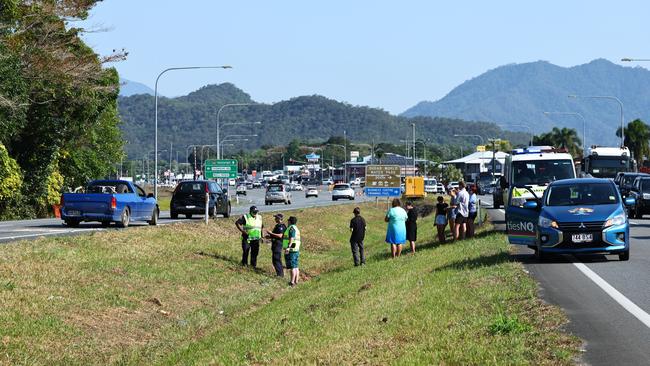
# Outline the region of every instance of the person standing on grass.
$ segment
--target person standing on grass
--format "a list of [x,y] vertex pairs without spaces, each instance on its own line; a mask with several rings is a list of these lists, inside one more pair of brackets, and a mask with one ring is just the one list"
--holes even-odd
[[455,231],[455,222],[457,214],[457,193],[455,188],[451,188],[449,192],[450,197],[450,201],[449,206],[447,210],[447,217],[452,238],[452,242],[457,239]]
[[274,216],[276,224],[272,232],[266,231],[266,236],[271,239],[272,259],[272,263],[278,277],[284,277],[283,265],[282,264],[283,240],[284,233],[287,228],[283,221],[283,214],[279,213]]
[[464,239],[466,234],[466,222],[468,221],[469,213],[469,194],[465,188],[465,184],[462,180],[459,184],[459,190],[457,196],[457,213],[455,225],[455,235],[457,239]]
[[406,227],[405,223],[407,219],[407,213],[401,206],[400,198],[394,198],[392,201],[392,208],[387,213],[384,221],[388,223],[386,237],[385,241],[391,245],[391,253],[393,258],[399,257],[401,254],[402,246],[406,240]]
[[350,222],[350,229],[351,233],[350,242],[352,254],[353,256],[354,266],[365,265],[364,245],[363,242],[365,238],[366,223],[364,219],[360,214],[360,207],[355,207],[353,211],[354,217]]
[[262,216],[260,215],[256,206],[251,206],[248,213],[239,218],[235,223],[237,228],[242,233],[242,260],[241,262],[242,266],[247,266],[249,254],[250,252],[250,265],[254,268],[256,268],[257,258],[259,251],[259,246],[261,239],[263,227],[263,223]]
[[296,286],[299,276],[299,253],[301,242],[300,232],[297,226],[297,218],[294,216],[290,216],[288,220],[289,227],[285,231],[283,237],[283,247],[285,251],[285,258],[287,269],[291,269],[291,280],[289,283],[290,286]]
[[437,236],[440,243],[446,243],[445,232],[445,228],[447,224],[447,210],[449,206],[448,204],[444,202],[444,198],[442,196],[438,196],[437,198],[436,211],[435,222],[437,230]]
[[469,198],[468,203],[468,208],[469,214],[466,225],[467,227],[467,237],[469,238],[474,236],[475,232],[475,220],[477,216],[478,208],[478,201],[477,190],[476,185],[473,185],[470,190]]
[[406,237],[407,241],[409,241],[412,254],[415,254],[415,245],[417,238],[417,223],[418,211],[414,207],[412,202],[408,201],[406,204],[407,215],[407,219],[405,224],[406,226]]

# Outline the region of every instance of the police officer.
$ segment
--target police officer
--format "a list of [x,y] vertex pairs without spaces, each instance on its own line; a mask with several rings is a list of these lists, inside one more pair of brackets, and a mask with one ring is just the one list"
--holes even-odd
[[242,234],[242,250],[243,252],[241,265],[248,266],[248,257],[250,251],[250,265],[254,268],[256,268],[257,258],[259,251],[259,246],[262,234],[263,226],[262,216],[258,214],[258,210],[256,206],[251,206],[248,213],[239,218],[236,222],[236,226]]
[[283,267],[282,263],[283,241],[284,232],[286,231],[286,226],[283,222],[283,216],[280,212],[274,216],[276,224],[272,232],[266,231],[267,237],[271,239],[272,259],[273,266],[275,270],[278,277],[283,277],[284,275]]
[[288,220],[288,226],[283,235],[283,248],[285,251],[285,258],[287,269],[290,269],[291,275],[291,280],[289,283],[290,286],[296,286],[299,276],[299,255],[301,240],[300,232],[297,226],[297,218],[291,215]]

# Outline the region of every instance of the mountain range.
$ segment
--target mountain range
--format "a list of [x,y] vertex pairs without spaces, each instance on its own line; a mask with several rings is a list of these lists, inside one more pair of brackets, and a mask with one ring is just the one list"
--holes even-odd
[[130,96],[139,94],[143,94],[154,95],[154,90],[144,84],[129,80],[125,79],[120,79],[120,89],[119,96]]
[[544,115],[543,111],[556,112],[576,112],[584,116],[586,123],[586,145],[603,145],[616,144],[619,140],[614,133],[621,123],[620,108],[616,100],[599,98],[569,98],[568,95],[591,96],[615,96],[622,102],[626,123],[637,118],[650,121],[650,71],[640,67],[624,67],[603,59],[596,59],[586,64],[570,67],[561,67],[545,61],[505,65],[488,71],[459,85],[438,101],[423,101],[401,114],[405,117],[430,116],[496,122],[505,125],[514,130],[526,131],[530,129],[536,134],[548,131],[556,126],[575,128],[582,138],[583,121],[576,115]]
[[[416,138],[428,141],[429,147],[446,145],[449,151],[469,150],[480,142],[478,138],[454,137],[455,134],[480,134],[486,137],[501,137],[509,140],[514,144],[525,144],[529,137],[526,133],[504,131],[493,123],[479,122],[469,122],[451,118],[423,117],[406,118],[392,115],[380,109],[352,105],[317,95],[301,96],[271,104],[257,103],[246,93],[231,83],[208,85],[185,96],[171,98],[159,97],[158,129],[159,149],[178,151],[180,161],[185,159],[187,145],[216,144],[216,118],[218,109],[226,104],[235,103],[247,103],[252,105],[226,107],[220,113],[221,139],[246,135],[256,135],[243,138],[248,141],[237,141],[230,152],[245,148],[285,145],[295,139],[306,142],[321,143],[334,136],[343,136],[345,132],[349,141],[359,143],[386,142],[400,144],[400,139],[412,139],[412,123],[416,125]],[[130,159],[141,159],[153,149],[154,135],[154,97],[146,93],[119,97],[118,102],[126,151]],[[240,124],[243,122],[262,122],[259,124]],[[168,153],[162,153],[161,158],[168,159]]]

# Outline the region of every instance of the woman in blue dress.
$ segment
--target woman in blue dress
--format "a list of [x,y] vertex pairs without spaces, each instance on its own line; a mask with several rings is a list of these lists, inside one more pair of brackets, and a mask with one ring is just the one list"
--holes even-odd
[[407,213],[401,206],[401,201],[396,197],[392,202],[392,208],[387,213],[384,221],[388,223],[386,237],[386,242],[391,245],[391,253],[393,258],[397,257],[401,255],[402,246],[406,241],[406,221],[408,217]]

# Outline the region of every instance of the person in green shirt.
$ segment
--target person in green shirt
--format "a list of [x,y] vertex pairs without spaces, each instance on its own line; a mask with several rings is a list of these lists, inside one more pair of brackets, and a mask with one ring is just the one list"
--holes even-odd
[[290,286],[296,286],[299,276],[299,253],[301,242],[300,231],[296,225],[298,219],[294,216],[290,216],[288,220],[289,225],[285,231],[283,237],[283,247],[285,251],[285,260],[287,268],[291,273],[291,280],[289,283]]

